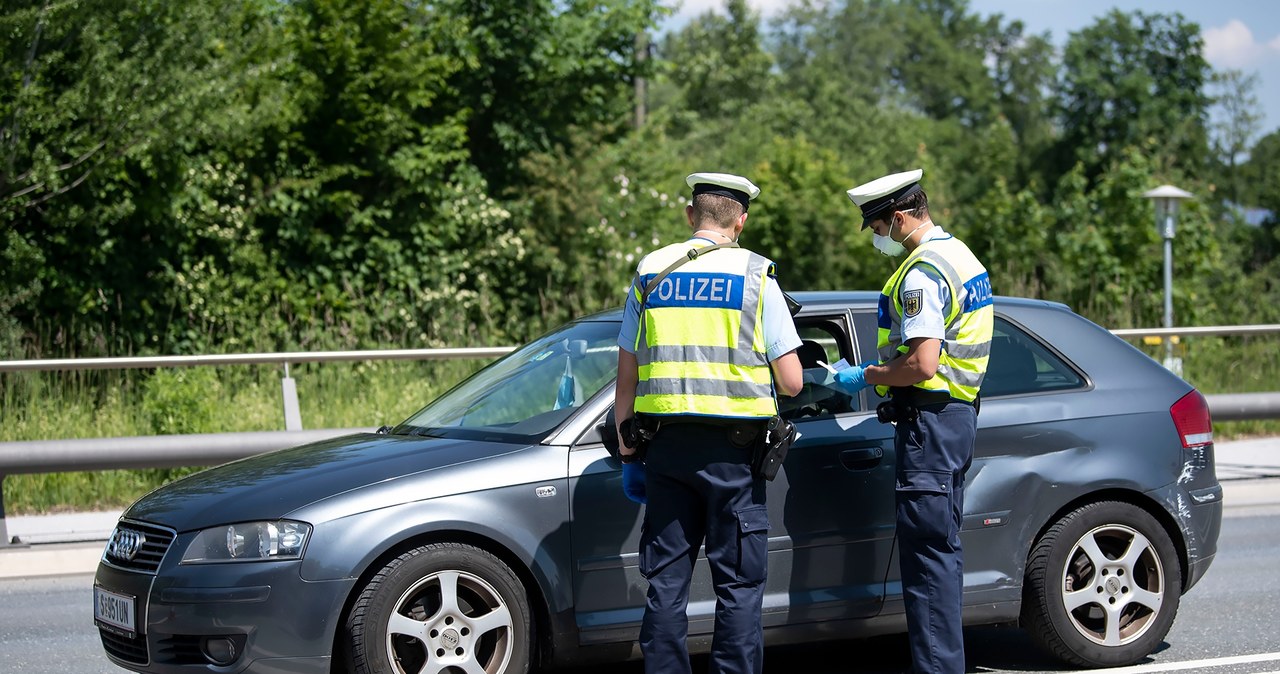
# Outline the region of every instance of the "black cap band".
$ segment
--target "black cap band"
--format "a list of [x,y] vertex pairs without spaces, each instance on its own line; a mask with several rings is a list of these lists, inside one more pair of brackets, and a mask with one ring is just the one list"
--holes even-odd
[[748,194],[742,191],[708,183],[697,183],[693,188],[693,196],[695,197],[701,194],[713,194],[730,198],[741,204],[746,211],[749,207],[750,198]]
[[864,219],[861,227],[866,228],[874,219],[877,214],[892,206],[899,201],[907,197],[923,191],[919,183],[913,183],[887,195],[869,201],[861,205],[861,211]]

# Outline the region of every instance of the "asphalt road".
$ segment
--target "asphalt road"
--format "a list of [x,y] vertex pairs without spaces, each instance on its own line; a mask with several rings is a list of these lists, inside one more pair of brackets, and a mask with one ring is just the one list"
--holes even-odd
[[[1108,674],[1148,674],[1153,672],[1190,671],[1229,674],[1280,673],[1280,576],[1276,573],[1280,550],[1280,506],[1264,505],[1226,510],[1218,557],[1206,577],[1182,601],[1178,617],[1163,647],[1144,665],[1108,670]],[[106,660],[89,614],[92,576],[87,574],[0,579],[0,672],[7,674],[97,674],[123,672]],[[897,673],[907,667],[903,637],[833,642],[817,646],[767,648],[765,670],[773,672],[804,672],[808,674]],[[1060,672],[1069,670],[1037,650],[1023,631],[1010,628],[983,628],[967,630],[968,672]],[[638,662],[606,668],[567,670],[572,674],[637,674],[643,670]],[[695,658],[695,671],[705,670],[705,659]]]

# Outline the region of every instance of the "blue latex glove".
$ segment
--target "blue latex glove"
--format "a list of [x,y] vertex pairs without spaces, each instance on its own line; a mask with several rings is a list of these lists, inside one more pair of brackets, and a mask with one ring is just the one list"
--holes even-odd
[[835,383],[843,390],[851,395],[856,395],[863,389],[870,385],[865,380],[865,370],[867,366],[875,364],[873,361],[868,361],[862,364],[848,367],[836,373],[834,377]]
[[640,504],[647,504],[647,499],[645,485],[646,480],[644,463],[639,462],[622,463],[622,476],[623,490],[628,499]]

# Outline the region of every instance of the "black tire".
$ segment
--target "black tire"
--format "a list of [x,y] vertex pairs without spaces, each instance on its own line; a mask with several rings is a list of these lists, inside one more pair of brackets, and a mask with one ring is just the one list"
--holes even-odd
[[1178,609],[1181,592],[1181,570],[1174,545],[1163,527],[1149,513],[1129,503],[1102,502],[1079,507],[1051,526],[1031,550],[1024,583],[1021,621],[1036,643],[1052,655],[1072,665],[1087,667],[1113,667],[1134,664],[1153,652],[1168,633]]
[[528,602],[522,583],[509,568],[493,555],[475,547],[453,543],[436,543],[410,550],[390,562],[369,579],[346,617],[347,650],[352,669],[360,674],[417,674],[424,671],[457,673],[483,671],[487,674],[527,674],[531,663],[532,624]]

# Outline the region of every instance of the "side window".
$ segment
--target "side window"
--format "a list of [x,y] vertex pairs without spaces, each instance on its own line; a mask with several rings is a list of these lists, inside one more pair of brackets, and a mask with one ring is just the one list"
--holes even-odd
[[796,352],[804,371],[804,389],[795,397],[779,396],[780,415],[791,420],[813,417],[834,415],[859,410],[859,400],[835,388],[832,376],[818,361],[834,364],[843,357],[852,361],[852,355],[846,356],[849,342],[843,320],[810,318],[797,321],[797,331],[803,342]]
[[1031,393],[1077,388],[1084,385],[1083,379],[1065,362],[1019,328],[997,316],[995,321],[992,344],[987,372],[981,387],[981,396],[986,397]]

